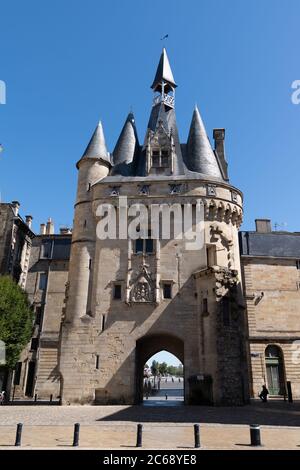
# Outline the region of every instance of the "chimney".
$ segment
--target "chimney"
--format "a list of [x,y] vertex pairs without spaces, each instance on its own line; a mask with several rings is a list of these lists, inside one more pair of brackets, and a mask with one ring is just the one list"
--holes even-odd
[[47,222],[46,229],[46,234],[54,234],[54,223],[53,223],[51,218],[49,218]]
[[31,228],[33,217],[30,215],[26,215],[25,218],[26,223],[29,228]]
[[64,235],[69,234],[71,234],[72,233],[70,229],[71,228],[65,227],[61,227],[60,230],[60,234]]
[[228,171],[227,169],[228,165],[226,160],[225,151],[224,141],[225,139],[225,131],[224,127],[219,129],[214,129],[213,132],[213,136],[215,143],[215,150],[218,155],[223,171],[225,179],[228,180]]
[[45,235],[46,233],[46,224],[42,223],[41,225],[40,223],[40,233],[41,235]]
[[270,233],[272,232],[271,221],[270,219],[255,219],[256,231],[256,232],[261,233]]
[[17,201],[12,201],[11,204],[14,211],[15,216],[18,216],[20,205],[21,204]]

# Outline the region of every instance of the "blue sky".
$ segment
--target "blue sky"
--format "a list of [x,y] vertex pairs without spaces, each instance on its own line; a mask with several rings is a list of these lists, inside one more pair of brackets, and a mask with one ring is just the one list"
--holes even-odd
[[210,138],[214,127],[226,127],[226,146],[231,182],[245,193],[245,216],[244,229],[253,229],[255,218],[269,217],[276,223],[287,222],[287,230],[300,231],[298,216],[300,139],[300,107],[291,103],[291,83],[300,77],[299,48],[299,1],[259,0],[190,0],[166,2],[139,0],[85,0],[19,1],[11,0],[1,4],[0,53],[0,79],[5,81],[7,88],[7,105],[0,105],[0,141],[4,147],[0,160],[0,188],[3,201],[20,200],[22,215],[30,213],[34,216],[34,229],[51,216],[57,225],[72,224],[76,181],[75,163],[80,157],[98,121],[102,119],[108,146],[111,152],[131,106],[135,114],[140,140],[143,140],[151,106],[152,94],[150,87],[162,47],[161,36],[169,34],[166,46],[175,78],[178,84],[176,99],[177,118],[181,141],[186,141],[194,104],[198,104]]

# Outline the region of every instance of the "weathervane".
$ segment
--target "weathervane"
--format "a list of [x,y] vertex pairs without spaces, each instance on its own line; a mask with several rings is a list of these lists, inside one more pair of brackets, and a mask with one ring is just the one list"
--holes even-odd
[[163,40],[168,38],[170,36],[167,34],[160,39],[162,42]]

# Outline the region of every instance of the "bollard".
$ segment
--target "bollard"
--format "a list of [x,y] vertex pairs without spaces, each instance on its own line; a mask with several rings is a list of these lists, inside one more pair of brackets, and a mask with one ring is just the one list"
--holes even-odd
[[73,445],[74,446],[79,446],[79,435],[80,427],[80,423],[75,423],[74,428]]
[[23,425],[22,423],[18,423],[17,425],[16,436],[15,442],[15,446],[21,446],[22,429]]
[[260,426],[256,424],[252,424],[251,426],[250,424],[250,434],[251,446],[259,446],[261,445]]
[[291,382],[289,381],[287,381],[287,387],[288,401],[289,403],[293,403],[292,391]]
[[143,426],[142,424],[138,424],[137,427],[137,438],[136,447],[142,447],[142,434]]
[[50,404],[51,404],[53,399],[53,395],[51,393],[50,398]]
[[194,427],[194,432],[195,446],[193,447],[197,448],[200,448],[200,426],[199,424],[195,424]]
[[35,394],[34,397],[34,402],[37,403],[37,394]]

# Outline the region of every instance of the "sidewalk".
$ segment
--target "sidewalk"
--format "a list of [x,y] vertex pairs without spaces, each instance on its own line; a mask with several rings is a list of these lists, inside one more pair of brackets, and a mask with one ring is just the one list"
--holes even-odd
[[[112,424],[108,425],[104,424],[96,426],[90,425],[81,426],[79,444],[81,448],[116,449],[134,449],[136,442],[136,425]],[[182,424],[178,425],[148,423],[143,426],[143,448],[152,449],[193,449],[194,443],[193,425]],[[250,445],[250,435],[248,426],[224,425],[206,425],[201,426],[200,432],[201,444],[201,449],[215,449],[222,450],[227,449],[246,450],[253,449]],[[73,435],[73,426],[29,426],[25,425],[22,434],[22,447],[33,448],[55,448],[60,449],[72,447]],[[261,427],[262,449],[300,449],[300,429],[290,428],[283,428]],[[14,449],[16,426],[0,426],[0,449]]]
[[201,449],[250,449],[250,439],[249,424],[261,424],[262,449],[300,449],[300,403],[289,404],[289,403],[271,401],[265,404],[257,402],[245,407],[215,407],[177,406],[171,407],[127,406],[0,406],[0,449],[11,449],[15,441],[16,423],[23,422],[22,446],[26,448],[33,447],[70,448],[73,440],[74,423],[80,423],[80,447],[97,448],[104,448],[132,449],[136,443],[136,423],[143,423],[143,448],[182,449],[192,449],[194,445],[193,424],[200,423]]

